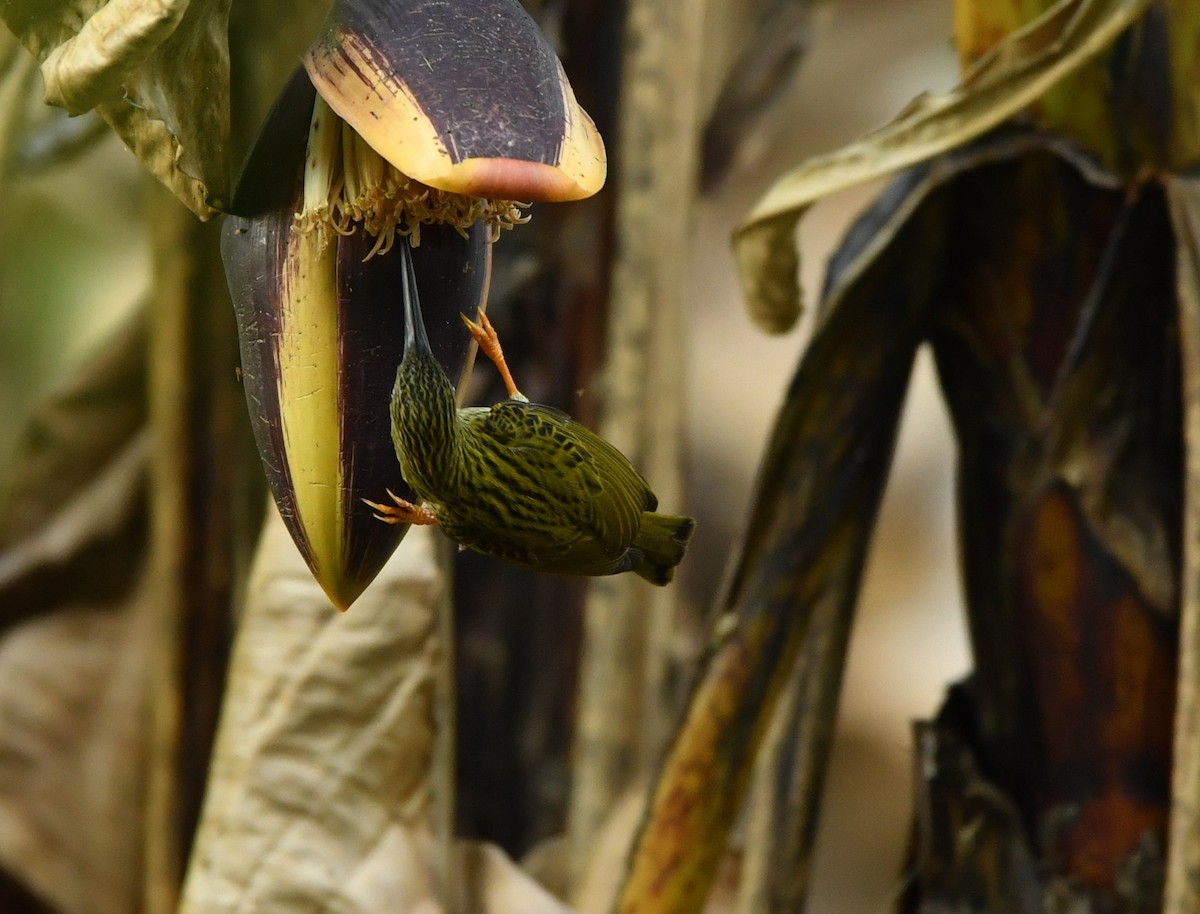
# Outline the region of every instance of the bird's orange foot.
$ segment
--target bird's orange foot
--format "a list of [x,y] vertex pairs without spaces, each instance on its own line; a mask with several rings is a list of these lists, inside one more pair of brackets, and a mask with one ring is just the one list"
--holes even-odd
[[374,518],[389,524],[396,524],[405,523],[417,525],[430,525],[438,523],[436,514],[431,510],[422,506],[415,505],[401,498],[389,489],[387,493],[395,504],[391,505],[376,503],[364,498],[363,502],[375,511]]
[[459,315],[477,343],[481,352],[495,364],[500,373],[510,397],[524,401],[528,400],[518,389],[507,365],[496,331],[484,311],[479,311],[479,322],[473,321],[464,314]]

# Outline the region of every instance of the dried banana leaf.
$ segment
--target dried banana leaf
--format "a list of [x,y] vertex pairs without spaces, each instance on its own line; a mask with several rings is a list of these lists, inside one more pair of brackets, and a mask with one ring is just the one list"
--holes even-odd
[[[971,690],[978,724],[974,748],[981,765],[1026,821],[1045,872],[1047,897],[1070,894],[1133,911],[1158,902],[1168,806],[1178,627],[1182,465],[1180,384],[1172,233],[1161,188],[1152,183],[1123,188],[1098,185],[1071,162],[1046,150],[977,170],[956,181],[956,204],[944,230],[955,239],[932,342],[960,447],[960,521],[965,588],[976,665]],[[972,910],[1000,910],[972,900]]]
[[199,830],[186,881],[181,911],[212,913],[253,909],[295,909],[320,903],[325,909],[370,911],[416,903],[438,873],[426,869],[427,854],[417,849],[418,834],[431,828],[429,803],[436,734],[434,701],[438,663],[445,648],[437,634],[437,613],[447,611],[448,589],[435,555],[434,532],[415,531],[350,614],[335,613],[312,577],[275,511],[268,511],[268,525],[253,569],[230,670],[230,677]]
[[972,68],[958,88],[946,95],[918,97],[893,123],[836,152],[812,159],[778,179],[752,210],[734,234],[734,251],[750,314],[767,332],[783,332],[799,317],[798,257],[793,237],[796,224],[813,202],[835,192],[884,175],[963,145],[1018,113],[1066,76],[1100,55],[1145,10],[1145,0],[1063,0],[1032,22],[1004,38]]
[[229,191],[228,143],[229,129],[229,61],[227,35],[230,0],[10,0],[0,10],[5,23],[41,62],[47,101],[77,115],[95,107],[148,169],[201,218],[208,218],[227,204]]
[[[914,354],[926,331],[930,308],[939,280],[936,269],[925,270],[917,253],[940,238],[939,184],[977,158],[970,157],[914,173],[863,219],[848,245],[824,318],[789,388],[762,465],[743,551],[719,608],[721,612],[699,679],[653,790],[650,811],[636,845],[618,909],[625,914],[682,914],[700,909],[740,806],[756,751],[779,690],[797,662],[804,663],[804,747],[795,759],[796,783],[785,788],[781,803],[800,806],[799,821],[810,821],[822,780],[848,633],[862,565],[890,460],[898,418]],[[811,829],[801,842],[801,857],[810,850]]]

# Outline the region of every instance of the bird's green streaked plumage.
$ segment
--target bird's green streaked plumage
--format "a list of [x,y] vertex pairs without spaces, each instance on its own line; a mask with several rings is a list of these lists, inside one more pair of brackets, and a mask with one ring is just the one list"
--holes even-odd
[[435,514],[445,534],[463,546],[541,571],[582,575],[601,575],[633,571],[656,584],[668,584],[695,527],[692,518],[656,514],[657,500],[646,482],[617,449],[558,410],[514,397],[490,407],[457,408],[451,384],[428,348],[408,246],[403,243],[406,267],[403,293],[407,325],[404,355],[392,394],[391,411],[393,441],[405,480]]

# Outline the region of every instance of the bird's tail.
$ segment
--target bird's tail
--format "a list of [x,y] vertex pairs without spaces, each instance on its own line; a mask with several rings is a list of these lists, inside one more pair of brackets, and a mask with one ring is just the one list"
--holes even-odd
[[633,569],[638,575],[656,585],[663,586],[672,580],[675,567],[683,558],[689,541],[695,529],[695,520],[689,517],[673,516],[649,512],[644,512],[640,529],[633,547],[643,553],[643,562]]

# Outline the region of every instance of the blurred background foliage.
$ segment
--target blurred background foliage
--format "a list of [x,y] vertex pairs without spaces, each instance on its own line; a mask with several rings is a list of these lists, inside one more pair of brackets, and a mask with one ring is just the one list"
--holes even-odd
[[[727,178],[698,200],[692,258],[684,295],[698,311],[688,330],[688,491],[702,517],[682,584],[701,607],[710,604],[742,526],[756,467],[767,432],[812,329],[815,308],[808,309],[797,328],[780,336],[764,335],[746,316],[727,240],[734,226],[778,174],[803,159],[833,149],[886,122],[921,92],[944,92],[958,81],[951,4],[942,0],[900,0],[883,4],[862,0],[815,5],[808,50],[796,75],[743,148]],[[917,362],[859,600],[817,839],[809,910],[815,914],[876,914],[890,905],[911,824],[912,794],[911,722],[936,708],[947,683],[963,675],[971,665],[963,625],[954,525],[954,447],[930,356],[923,350]],[[800,224],[801,278],[806,302],[816,302],[827,260],[853,216],[874,197],[881,185],[872,183],[818,203]],[[739,27],[733,5],[711,4],[709,28],[735,45]]]
[[[113,137],[41,107],[34,71],[0,43],[0,93],[30,89],[30,102],[0,133],[0,486],[13,475],[18,430],[34,405],[140,303],[150,302],[149,429],[122,492],[135,546],[110,566],[125,587],[114,604],[65,605],[56,586],[108,520],[104,501],[74,501],[59,459],[23,480],[45,517],[24,557],[37,568],[5,617],[0,663],[18,723],[0,780],[10,805],[32,810],[5,865],[66,912],[104,876],[153,914],[174,911],[189,862],[184,911],[299,893],[309,907],[399,887],[427,900],[454,890],[451,824],[514,855],[588,914],[608,907],[586,877],[620,878],[638,804],[694,669],[703,673],[697,697],[668,761],[644,843],[627,876],[628,910],[692,911],[715,873],[714,910],[730,910],[732,872],[744,863],[740,910],[751,911],[775,852],[787,857],[772,885],[799,907],[826,719],[841,704],[816,846],[810,911],[875,912],[892,902],[910,836],[918,880],[904,904],[943,902],[1015,881],[1028,911],[1090,877],[1140,911],[1157,903],[1165,793],[1179,494],[1175,452],[1150,441],[1143,465],[1168,492],[1154,549],[1125,548],[1148,490],[1105,435],[1073,465],[971,465],[972,450],[1043,449],[1042,432],[1088,424],[1095,399],[1120,432],[1158,414],[1135,397],[1154,379],[1177,443],[1172,294],[1195,311],[1196,276],[1171,283],[1164,195],[1124,173],[1095,197],[1152,215],[1153,264],[1114,227],[1103,269],[1067,282],[1039,213],[1061,230],[1064,251],[1092,250],[1056,205],[1055,191],[1087,182],[1064,165],[1026,183],[980,168],[947,216],[938,194],[905,212],[918,227],[881,247],[850,308],[835,289],[821,334],[789,386],[817,319],[772,339],[750,326],[734,278],[729,233],[776,176],[883,123],[922,92],[946,90],[958,80],[948,0],[568,3],[528,3],[557,44],[578,93],[609,139],[613,178],[606,194],[573,208],[544,208],[496,249],[495,313],[526,391],[597,426],[646,470],[666,504],[685,503],[701,524],[677,587],[650,595],[617,578],[584,583],[516,572],[475,555],[451,564],[445,541],[416,532],[353,613],[334,614],[271,521],[249,572],[262,507],[257,464],[235,457],[246,426],[215,234],[150,179]],[[1083,53],[1068,39],[1144,14],[1137,28],[1037,101],[1053,125],[1097,142],[1102,161],[1135,167],[1179,161],[1153,145],[1166,138],[1192,153],[1197,116],[1188,78],[1195,44],[1161,29],[1196,17],[1179,1],[1062,0],[1004,74],[1041,92]],[[1023,805],[1024,787],[962,713],[965,689],[914,754],[911,721],[930,717],[947,686],[969,670],[952,523],[956,457],[928,355],[922,345],[878,524],[870,517],[911,348],[933,338],[966,448],[967,501],[1005,490],[965,520],[981,695],[1003,680],[979,706],[995,721],[1021,718],[1006,751],[1037,768],[1041,741],[1065,750],[1067,791]],[[265,1],[233,5],[231,150],[242,149],[313,26]],[[1031,347],[1060,345],[1062,379],[1086,363],[1076,400],[1034,399],[1014,431],[975,400],[1023,369],[1005,325],[1044,271],[1046,311],[1063,337],[1034,325]],[[817,301],[825,262],[877,184],[822,201],[799,227],[805,299]],[[1032,536],[1022,524],[1046,486],[1090,494],[1117,519],[1112,556],[1069,523]],[[61,796],[94,774],[79,790],[137,820],[118,868],[96,862]],[[778,768],[759,767],[757,802],[722,853],[765,713],[789,685],[799,708]],[[985,145],[947,152],[1018,109],[979,91],[971,129],[941,132],[942,145],[890,159],[881,140],[858,160],[875,171],[943,151],[923,177],[967,161]],[[1122,641],[1094,603],[1145,579],[1161,594],[1153,652]],[[969,59],[1047,0],[959,0],[957,27]],[[1138,814],[1086,837],[1081,868],[1056,871],[1059,838],[1074,833],[1092,803]],[[780,473],[763,480],[761,524],[744,536],[757,462],[781,401]],[[1144,359],[1104,315],[1111,265],[1135,325],[1163,347]],[[722,83],[775,60],[752,80],[775,96],[758,117],[741,120]],[[159,47],[156,65],[189,78],[224,80],[224,31],[212,28],[207,71]],[[1188,803],[1197,762],[1176,757],[1175,833],[1200,841]],[[978,307],[984,362],[955,361],[963,300]],[[207,211],[181,161],[151,144],[154,164],[195,211]],[[702,194],[692,199],[698,121],[712,110],[737,142],[709,133]],[[872,542],[844,682],[838,656],[854,603],[859,543]],[[1006,616],[1025,584],[1073,616]],[[214,177],[225,184],[223,131],[192,130]],[[157,125],[131,77],[105,104]],[[1195,236],[1200,194],[1175,182],[1172,211]],[[75,842],[96,866],[75,884],[57,877]],[[37,445],[76,454],[71,413]],[[224,0],[192,0],[195,22],[223,26]],[[186,90],[172,94],[184,112],[223,110],[220,87],[197,104]],[[1177,854],[1175,913],[1197,886]],[[1184,564],[1185,635],[1200,604]],[[1081,594],[1081,555],[1109,586]],[[1066,704],[1019,703],[1042,685],[1051,700],[1084,682]],[[1184,562],[1195,564],[1195,501],[1188,506]],[[721,600],[731,557],[745,539],[747,560]],[[474,401],[497,399],[494,375],[479,373]],[[100,707],[122,672],[128,704]],[[520,875],[539,912],[559,904]],[[787,286],[791,262],[775,259],[770,279]],[[52,774],[26,788],[33,756]],[[914,773],[926,814],[913,824]],[[707,9],[704,40],[684,31]],[[1108,230],[1080,209],[1087,236]],[[1195,408],[1194,357],[1183,375]],[[1156,701],[1130,700],[1151,679]],[[0,554],[11,576],[21,548]],[[17,890],[0,878],[0,907]],[[50,835],[29,853],[26,834]]]
[[58,378],[62,378],[145,298],[150,284],[150,258],[144,213],[145,178],[142,167],[109,130],[104,130],[83,153],[67,162],[40,161],[45,142],[69,129],[78,129],[62,112],[39,105],[31,110],[22,147],[16,150],[15,172],[0,190],[0,402],[0,487],[9,474],[17,432],[32,406]]
[[[730,162],[729,171],[696,201],[686,281],[686,476],[689,500],[701,523],[690,556],[678,579],[685,604],[680,663],[686,665],[699,653],[702,636],[697,622],[712,603],[745,520],[757,459],[797,358],[811,334],[811,316],[789,334],[768,338],[752,327],[741,305],[727,242],[732,228],[775,176],[797,161],[838,146],[883,123],[922,91],[944,91],[958,79],[949,0],[843,0],[814,5],[803,62]],[[968,670],[953,532],[953,447],[929,357],[919,358],[859,604],[824,803],[810,911],[851,914],[881,911],[892,897],[911,823],[911,720],[931,714],[948,683]],[[32,404],[149,294],[151,260],[145,215],[151,179],[108,132],[70,163],[22,162],[24,146],[0,189],[0,429],[0,489],[10,473],[16,433]],[[816,301],[825,262],[851,218],[879,189],[876,185],[847,192],[818,205],[799,228],[806,300]],[[714,54],[700,90],[702,111],[709,109],[751,26],[737,3],[710,2],[706,45]],[[52,137],[62,129],[61,115],[32,103],[20,137]],[[493,642],[481,638],[464,649],[480,666],[538,662],[536,650],[523,657],[495,657]],[[515,851],[562,825],[553,818],[513,827]],[[585,386],[566,407],[585,412],[595,407],[595,387]],[[540,800],[542,807],[562,806],[566,773],[544,782],[560,793]],[[506,774],[481,760],[492,789],[501,792]]]
[[[950,6],[946,0],[843,0],[815,6],[804,61],[734,158],[727,174],[697,201],[685,294],[691,314],[686,329],[687,486],[701,524],[678,584],[694,612],[704,610],[718,586],[741,526],[762,442],[810,328],[808,322],[783,337],[768,337],[752,327],[741,305],[728,246],[729,231],[776,174],[796,161],[839,145],[884,122],[919,92],[945,90],[957,80]],[[844,690],[816,862],[811,911],[867,914],[884,908],[894,888],[911,811],[909,720],[934,708],[945,684],[966,670],[968,662],[961,626],[951,524],[953,491],[949,432],[928,361],[921,357],[866,577]],[[38,161],[38,143],[62,134],[65,115],[31,102],[13,172],[0,186],[0,429],[0,488],[10,472],[16,433],[32,405],[147,296],[152,273],[144,203],[152,181],[108,130],[70,162]],[[867,186],[819,205],[800,228],[806,298],[815,300],[826,257],[855,213],[876,190]],[[700,90],[704,109],[714,102],[721,78],[751,27],[737,4],[710,3],[707,46],[716,54]]]

